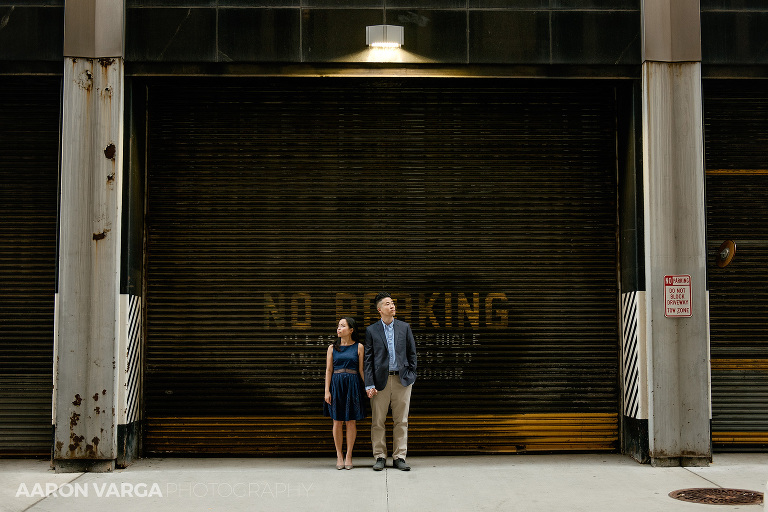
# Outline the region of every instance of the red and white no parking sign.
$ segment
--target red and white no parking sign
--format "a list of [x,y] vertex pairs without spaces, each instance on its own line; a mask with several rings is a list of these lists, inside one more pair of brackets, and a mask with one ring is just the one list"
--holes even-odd
[[665,317],[692,317],[691,294],[691,275],[664,275],[665,303]]

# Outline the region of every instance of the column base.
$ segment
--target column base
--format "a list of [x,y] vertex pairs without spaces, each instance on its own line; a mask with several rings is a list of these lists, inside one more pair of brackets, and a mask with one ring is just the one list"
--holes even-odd
[[708,467],[711,462],[711,458],[707,457],[652,457],[650,462],[652,467]]
[[116,462],[116,466],[120,468],[124,468],[128,466],[138,459],[139,453],[140,422],[133,422],[127,425],[117,425],[117,441],[118,449]]
[[624,416],[622,418],[622,453],[632,458],[642,464],[646,464],[650,462],[648,432],[648,419],[642,420]]
[[52,462],[55,473],[103,473],[115,471],[115,459],[105,460],[70,459],[56,459]]

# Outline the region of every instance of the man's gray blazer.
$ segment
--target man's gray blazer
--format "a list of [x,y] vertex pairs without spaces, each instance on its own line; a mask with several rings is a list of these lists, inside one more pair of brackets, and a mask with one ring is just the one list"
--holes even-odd
[[[366,387],[374,385],[377,390],[383,390],[386,386],[389,375],[389,352],[383,325],[381,319],[366,328],[364,360],[365,383]],[[415,341],[409,324],[394,318],[394,341],[396,362],[400,372],[400,381],[405,386],[412,384],[416,379],[417,358]]]

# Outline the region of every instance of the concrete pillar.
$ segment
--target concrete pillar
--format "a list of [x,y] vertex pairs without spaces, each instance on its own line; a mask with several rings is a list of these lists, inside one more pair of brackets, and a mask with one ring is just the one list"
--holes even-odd
[[[692,466],[707,465],[711,459],[708,295],[706,277],[706,220],[701,77],[700,10],[698,0],[643,0],[642,134],[643,146],[643,191],[645,276],[644,313],[649,452],[651,464],[661,466]],[[665,276],[690,276],[690,317],[683,311],[667,312]]]
[[61,159],[59,255],[56,306],[54,380],[54,435],[53,460],[56,471],[108,471],[114,468],[117,455],[117,428],[119,376],[123,357],[118,350],[119,336],[122,191],[124,66],[123,59],[124,6],[122,0],[67,0],[65,6],[65,29]]

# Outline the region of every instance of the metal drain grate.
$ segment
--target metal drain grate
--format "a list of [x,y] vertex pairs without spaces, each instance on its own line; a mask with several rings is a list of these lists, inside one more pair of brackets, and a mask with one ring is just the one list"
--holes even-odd
[[763,504],[763,493],[754,491],[738,489],[710,488],[693,488],[674,491],[669,493],[669,496],[675,499],[693,503],[720,505]]

